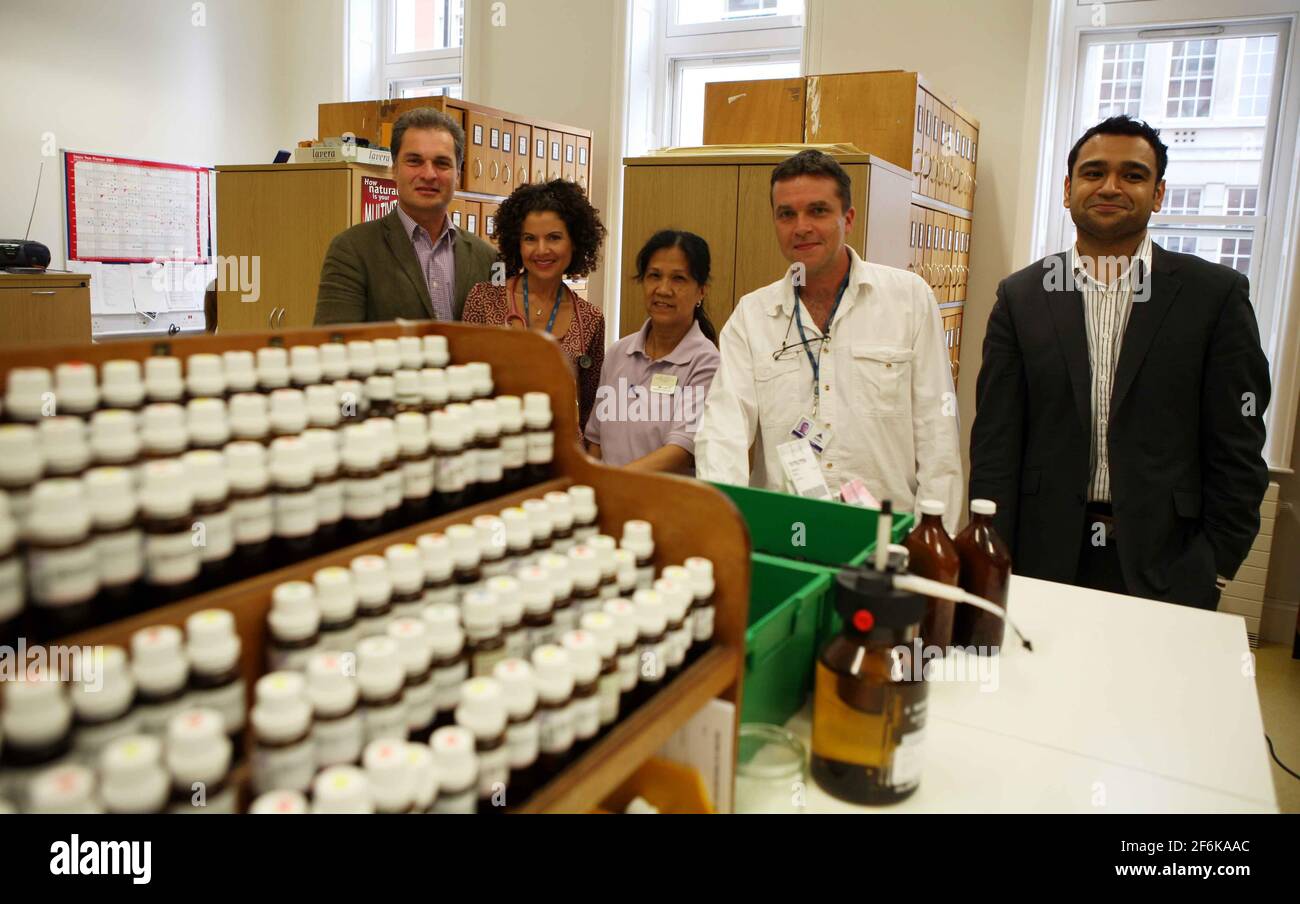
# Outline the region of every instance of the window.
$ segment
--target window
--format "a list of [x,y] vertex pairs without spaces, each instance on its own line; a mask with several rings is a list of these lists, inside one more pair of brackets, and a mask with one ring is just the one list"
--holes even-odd
[[1115,115],[1125,114],[1135,117],[1139,116],[1141,103],[1146,51],[1146,44],[1109,44],[1103,46],[1103,64],[1099,90],[1098,120]]
[[695,146],[703,144],[705,85],[710,82],[749,79],[785,78],[799,75],[800,64],[797,56],[773,59],[771,54],[737,58],[682,59],[674,61],[674,95],[676,106],[674,117],[675,132],[672,143],[679,146]]
[[1176,188],[1167,188],[1161,212],[1169,215],[1184,214],[1195,214],[1200,212],[1202,192],[1202,188],[1182,187]]
[[1218,40],[1174,41],[1170,63],[1166,115],[1171,118],[1206,117],[1210,115],[1214,84],[1214,73]]
[[761,17],[792,16],[803,13],[803,0],[684,0],[675,3],[674,20],[677,25],[684,25],[753,19]]
[[362,100],[446,95],[460,97],[464,33],[465,0],[348,0],[348,95],[350,100]]
[[1196,254],[1198,241],[1196,236],[1173,234],[1153,234],[1152,238],[1154,242],[1169,251],[1191,254]]
[[1252,216],[1256,214],[1258,197],[1258,187],[1229,187],[1226,193],[1225,215],[1232,216]]
[[1249,274],[1252,243],[1252,238],[1222,238],[1220,241],[1219,258],[1218,262],[1233,268],[1244,274]]
[[1237,115],[1244,117],[1262,117],[1267,115],[1269,102],[1271,98],[1272,75],[1275,64],[1277,40],[1274,35],[1247,38],[1243,50],[1237,102]]

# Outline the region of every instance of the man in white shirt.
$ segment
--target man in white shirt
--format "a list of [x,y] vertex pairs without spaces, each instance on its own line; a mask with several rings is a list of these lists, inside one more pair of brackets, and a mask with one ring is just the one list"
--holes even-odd
[[796,487],[785,472],[780,446],[811,439],[817,468],[831,497],[857,478],[877,500],[891,499],[897,511],[911,511],[922,497],[944,501],[950,531],[959,519],[963,490],[956,402],[937,303],[926,284],[913,273],[864,261],[844,242],[855,218],[849,177],[833,157],[808,149],[776,166],[771,177],[771,199],[777,239],[791,267],[782,279],[742,297],[720,335],[721,364],[712,384],[696,440],[697,473],[702,479],[821,496],[821,487]]

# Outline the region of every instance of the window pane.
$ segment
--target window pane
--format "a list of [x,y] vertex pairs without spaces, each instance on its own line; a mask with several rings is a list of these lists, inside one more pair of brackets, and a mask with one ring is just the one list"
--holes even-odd
[[786,61],[694,66],[684,66],[681,71],[677,136],[674,143],[681,146],[697,146],[703,143],[703,128],[705,85],[712,82],[748,79],[769,79],[793,77],[799,75],[799,62],[795,60]]
[[1103,46],[1103,58],[1117,60],[1102,64],[1100,76],[1098,118],[1122,114],[1136,115],[1140,112],[1142,91],[1142,62],[1145,58],[1146,44],[1109,44]]
[[679,0],[676,4],[676,24],[692,24],[776,16],[801,15],[804,11],[803,0]]
[[464,0],[392,0],[394,53],[422,52],[460,47],[463,41]]
[[1206,117],[1210,115],[1214,84],[1213,77],[1218,46],[1218,40],[1172,42],[1168,88],[1167,116]]

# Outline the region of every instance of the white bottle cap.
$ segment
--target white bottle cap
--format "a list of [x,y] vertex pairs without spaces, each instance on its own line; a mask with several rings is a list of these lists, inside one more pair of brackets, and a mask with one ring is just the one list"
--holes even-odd
[[350,371],[346,345],[336,342],[330,342],[318,346],[322,375],[322,379],[331,381],[344,379],[348,377]]
[[364,385],[361,381],[349,379],[334,380],[333,387],[336,391],[341,413],[345,411],[350,416],[356,415],[364,410],[367,406]]
[[660,573],[661,578],[680,583],[694,591],[691,572],[685,566],[679,565],[671,565],[664,568]]
[[623,528],[621,546],[631,551],[639,557],[653,554],[654,544],[651,522],[638,519],[633,519],[625,522]]
[[398,453],[398,447],[394,420],[384,417],[371,417],[363,425],[363,429],[368,430],[371,437],[371,441],[379,447],[382,460],[386,462],[396,460]]
[[381,460],[381,450],[371,431],[363,425],[350,425],[343,430],[343,440],[340,456],[343,467],[361,471],[372,471],[380,466]]
[[267,617],[273,636],[283,641],[299,641],[313,636],[319,630],[320,612],[315,602],[313,585],[303,581],[290,581],[276,585],[272,594],[272,605]]
[[445,336],[437,335],[426,335],[422,337],[423,352],[426,365],[430,367],[445,368],[450,359],[447,340]]
[[166,518],[182,517],[192,511],[193,499],[189,477],[182,462],[176,459],[163,459],[147,462],[141,472],[141,486],[139,494],[139,503],[142,514],[147,517]]
[[377,811],[390,813],[403,813],[411,806],[413,795],[413,776],[408,764],[405,741],[381,739],[370,742],[364,749],[362,761],[369,786]]
[[615,575],[617,568],[615,553],[617,549],[617,541],[611,536],[599,534],[588,539],[585,545],[589,546],[595,554],[602,579]]
[[315,601],[323,619],[332,622],[347,621],[356,615],[357,601],[350,570],[335,565],[317,570],[313,575],[313,584],[315,588]]
[[347,343],[347,348],[350,376],[354,379],[359,379],[363,380],[373,375],[376,370],[376,364],[373,344],[366,340],[352,340]]
[[[0,556],[7,555],[13,551],[17,538],[17,526],[11,516],[7,494],[0,490]],[[0,617],[8,618],[21,609],[21,599],[15,600],[11,599],[9,606],[18,606],[10,612],[7,608]]]
[[[132,408],[138,406],[144,399],[145,391],[141,376],[141,369],[138,361],[126,359],[116,359],[105,362],[101,368],[101,395],[105,405]],[[13,380],[13,370],[9,378]]]
[[711,595],[714,591],[713,564],[711,560],[701,557],[689,557],[684,564],[691,576],[691,582],[696,599]]
[[162,763],[163,747],[160,739],[146,735],[130,735],[111,741],[101,753],[99,765],[101,780],[100,794],[107,808],[114,813],[156,813],[162,810],[170,795],[170,778]]
[[274,440],[270,447],[269,475],[276,485],[282,487],[298,487],[311,484],[315,475],[315,464],[310,447],[297,436],[282,436]]
[[21,672],[17,679],[4,681],[5,707],[0,712],[0,731],[8,745],[29,748],[36,747],[56,741],[68,732],[72,724],[73,710],[61,684],[43,669],[29,666],[25,674]]
[[288,367],[288,353],[285,348],[276,346],[268,346],[256,350],[256,366],[259,385],[265,389],[273,389],[287,386],[291,380]]
[[92,674],[82,674],[82,680],[73,683],[71,687],[71,701],[78,717],[83,721],[100,722],[123,715],[128,711],[134,701],[136,689],[126,651],[121,646],[107,645],[94,648],[98,663]]
[[169,454],[179,455],[185,451],[189,442],[185,411],[181,405],[170,402],[148,404],[143,409],[140,432],[142,443],[145,448]]
[[137,428],[137,417],[133,411],[122,409],[108,409],[98,411],[91,417],[90,436],[91,451],[98,460],[124,463],[132,461],[138,456],[141,446]]
[[497,407],[493,399],[478,398],[474,400],[471,405],[472,415],[477,436],[495,438],[500,432],[500,424],[497,412]]
[[468,444],[474,441],[476,434],[476,427],[474,423],[472,407],[468,404],[454,403],[446,407],[445,411],[452,417],[452,423],[459,436],[458,443],[463,444]]
[[638,633],[636,618],[636,610],[632,603],[624,598],[607,600],[602,607],[603,611],[613,619],[616,639],[619,646],[625,647],[635,643]]
[[497,395],[495,401],[500,427],[502,431],[516,432],[522,429],[524,422],[523,418],[522,401],[520,397],[512,395]]
[[455,725],[439,728],[433,733],[430,744],[439,778],[440,789],[466,789],[475,783],[478,769],[474,733]]
[[386,558],[376,555],[363,555],[352,559],[350,567],[359,605],[363,609],[380,608],[391,600],[393,589]]
[[449,397],[449,388],[444,370],[437,368],[427,367],[420,370],[421,392],[426,402],[433,405],[440,406],[445,405]]
[[282,435],[297,435],[306,429],[309,421],[305,395],[302,390],[293,388],[282,388],[272,392],[269,397],[268,419],[272,432]]
[[664,604],[668,622],[676,621],[683,618],[693,602],[693,591],[689,583],[685,583],[667,578],[661,578],[653,582],[653,590],[659,594]]
[[364,386],[364,391],[367,399],[372,403],[379,401],[393,401],[395,397],[395,381],[392,376],[377,375],[366,378]]
[[196,673],[209,674],[222,673],[238,665],[242,642],[237,632],[233,613],[224,609],[206,609],[193,614],[186,620],[187,652],[191,667]]
[[533,529],[527,512],[522,507],[511,507],[502,511],[500,517],[505,530],[505,539],[507,547],[520,548],[530,548],[533,541]]
[[397,642],[386,636],[370,636],[359,641],[357,647],[357,681],[363,696],[370,698],[383,698],[391,696],[403,687],[406,673],[400,661]]
[[424,355],[420,336],[402,336],[397,339],[401,364],[402,369],[411,369],[418,370],[424,367]]
[[180,359],[172,356],[152,356],[144,360],[144,381],[148,397],[153,401],[172,402],[180,400],[184,394],[184,386],[182,378],[182,368]]
[[186,387],[190,397],[222,397],[227,389],[222,358],[219,354],[197,353],[189,356],[186,360]]
[[250,350],[229,350],[222,353],[227,392],[233,393],[254,391],[257,387],[257,374],[254,355]]
[[535,685],[541,699],[553,701],[567,698],[573,693],[574,677],[568,653],[563,647],[553,644],[545,644],[536,648],[530,657],[535,676]]
[[97,407],[99,400],[96,371],[90,364],[80,361],[62,362],[55,369],[55,390],[57,402],[57,410],[69,413],[82,414],[93,411]]
[[463,568],[469,568],[477,566],[480,561],[480,551],[477,531],[470,525],[458,524],[447,527],[445,534],[450,542],[454,560],[457,566]]
[[594,488],[584,485],[573,485],[567,491],[572,504],[575,520],[584,521],[589,521],[596,517],[597,509]]
[[189,666],[183,650],[183,637],[180,629],[170,625],[156,625],[136,631],[131,638],[131,666],[134,679],[140,691],[156,696],[168,694],[184,686],[188,675]]
[[462,601],[462,620],[466,631],[470,636],[490,636],[500,630],[501,620],[496,595],[489,590],[473,590],[465,594]]
[[429,629],[429,637],[436,657],[443,658],[455,655],[463,649],[464,636],[460,626],[460,611],[455,605],[448,603],[434,603],[423,608],[421,615]]
[[596,637],[591,632],[583,630],[571,630],[564,633],[560,642],[568,654],[576,683],[585,684],[595,681],[598,677],[601,665],[601,657],[598,649]]
[[396,398],[405,402],[417,401],[422,404],[424,400],[420,374],[418,370],[407,369],[403,368],[396,371],[394,375]]
[[25,421],[35,421],[42,416],[47,393],[52,392],[52,379],[48,369],[36,367],[20,367],[10,370],[6,380],[6,388],[4,400],[5,411],[13,418]]
[[480,554],[483,559],[495,559],[504,554],[506,547],[506,535],[504,522],[499,517],[492,515],[481,515],[474,518],[472,522],[477,534],[480,550]]
[[42,481],[36,485],[31,498],[31,509],[27,526],[27,535],[30,540],[53,542],[72,541],[87,535],[91,526],[90,511],[84,497],[82,482],[74,478],[57,478]]
[[291,790],[276,790],[262,794],[256,798],[250,806],[249,813],[253,815],[304,815],[310,812],[308,802],[305,796],[300,792]]
[[636,567],[637,555],[625,547],[614,551],[613,555],[617,576],[617,581],[620,586],[630,586],[636,584]]
[[[138,508],[133,475],[129,469],[117,467],[91,468],[83,477],[84,490],[92,518],[96,525],[107,527],[120,527],[133,521]],[[224,472],[221,479],[224,483]]]
[[95,775],[90,769],[80,765],[66,764],[52,767],[41,772],[33,779],[28,790],[29,801],[28,812],[36,814],[81,814],[103,812],[95,800]]
[[209,708],[186,709],[172,717],[168,723],[164,748],[166,764],[171,775],[173,786],[189,792],[192,782],[216,783],[225,779],[230,767],[233,746],[225,731],[224,721],[218,712]]
[[435,450],[444,452],[454,449],[460,442],[459,432],[454,417],[445,410],[432,412],[429,416],[429,428],[430,442]]
[[491,366],[488,362],[477,361],[468,363],[466,367],[473,387],[475,396],[481,397],[491,395],[494,387]]
[[0,476],[14,483],[29,483],[39,480],[44,471],[44,459],[36,429],[30,425],[20,424],[0,424]]
[[309,424],[319,428],[336,428],[341,421],[341,411],[338,391],[335,385],[316,383],[306,387],[304,394]]
[[552,536],[553,526],[550,507],[544,500],[536,499],[529,499],[522,502],[522,508],[528,517],[532,534],[535,539],[547,540]]
[[537,694],[533,669],[526,660],[518,658],[509,658],[495,665],[492,677],[498,682],[509,717],[518,718],[529,715],[535,709],[537,702]]
[[390,374],[397,370],[401,365],[400,347],[395,338],[378,338],[373,341],[373,346],[377,371]]
[[230,489],[254,492],[265,489],[267,481],[265,466],[265,449],[261,444],[253,441],[233,441],[225,446],[223,450]]
[[409,455],[423,455],[428,451],[429,441],[428,419],[420,412],[403,412],[396,415],[394,421],[396,428],[397,440],[402,453]]
[[316,775],[312,787],[312,813],[346,815],[373,814],[375,810],[366,773],[356,766],[338,765],[326,768]]
[[922,515],[942,516],[946,510],[944,502],[938,500],[928,499],[924,499],[919,502],[919,509]]
[[493,738],[505,731],[508,717],[503,692],[497,681],[487,677],[476,677],[461,684],[460,701],[455,710],[456,724],[469,730],[478,738]]
[[598,584],[601,578],[601,569],[599,560],[595,549],[585,544],[581,544],[569,550],[568,555],[574,586],[587,589]]
[[526,392],[523,397],[523,417],[527,426],[534,429],[544,429],[550,425],[552,418],[551,401],[548,394],[541,392]]
[[190,443],[210,448],[223,446],[230,440],[230,431],[225,400],[221,398],[202,397],[190,400],[186,406],[186,427]]
[[397,618],[388,625],[387,634],[397,643],[400,661],[408,677],[421,675],[429,669],[434,652],[428,633],[427,623],[420,618]]
[[553,605],[553,593],[548,570],[538,565],[533,565],[520,570],[517,575],[519,594],[526,612],[537,615],[550,612]]
[[241,437],[262,437],[268,432],[270,424],[268,413],[268,401],[266,396],[259,393],[237,393],[230,398],[228,408],[229,424],[232,434]]
[[305,675],[306,681],[306,697],[317,717],[331,718],[348,712],[356,706],[359,696],[359,689],[355,678],[350,674],[352,653],[324,652],[312,655],[308,661]]
[[667,608],[661,595],[656,590],[637,590],[633,597],[638,629],[641,634],[655,635],[661,633],[666,629],[667,621]]
[[449,398],[462,402],[469,400],[473,397],[473,384],[471,376],[466,367],[462,365],[452,365],[445,368],[449,391]]
[[506,627],[518,625],[523,617],[524,605],[519,581],[507,574],[490,578],[486,585],[487,589],[495,595],[500,623]]
[[572,595],[574,585],[573,570],[570,564],[571,560],[566,556],[555,554],[546,554],[537,563],[547,571],[554,600],[561,600],[566,599]]
[[313,345],[294,345],[289,350],[289,367],[291,380],[301,386],[319,384],[322,378],[322,370],[319,349]]
[[255,686],[255,703],[251,715],[252,724],[259,741],[275,744],[293,740],[307,731],[311,723],[311,707],[306,698],[306,682],[302,673],[291,671],[277,671],[264,676],[258,680]]
[[77,475],[89,464],[91,453],[85,437],[85,423],[79,418],[71,416],[55,416],[40,419],[37,426],[39,440],[46,464],[46,470],[48,475]]
[[580,620],[580,627],[591,634],[595,638],[597,651],[601,659],[608,659],[614,656],[617,648],[616,626],[613,616],[604,611],[590,611],[583,614]]
[[336,433],[332,430],[323,428],[310,428],[301,434],[301,438],[308,451],[308,456],[312,464],[314,476],[318,480],[336,476],[339,466],[339,458]]
[[443,534],[439,533],[421,534],[417,539],[416,544],[420,552],[426,581],[441,581],[450,577],[454,569],[450,540]]
[[985,499],[972,499],[970,505],[972,513],[981,515],[992,516],[996,514],[997,508],[995,501]]
[[409,742],[405,746],[407,766],[412,778],[412,802],[417,813],[427,813],[436,799],[438,788],[438,776],[432,749],[427,745]]

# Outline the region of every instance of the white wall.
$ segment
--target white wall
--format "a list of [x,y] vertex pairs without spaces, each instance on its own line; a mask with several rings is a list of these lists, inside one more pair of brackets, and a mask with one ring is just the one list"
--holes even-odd
[[7,0],[0,65],[0,146],[6,148],[0,173],[0,238],[24,235],[40,163],[46,161],[31,237],[49,245],[57,267],[66,255],[58,156],[42,157],[49,132],[55,147],[194,164],[268,163],[278,148],[292,148],[298,139],[316,136],[316,103],[341,95],[342,0],[208,0],[200,5],[204,21],[198,25],[192,0],[41,0],[16,10],[16,0]]

